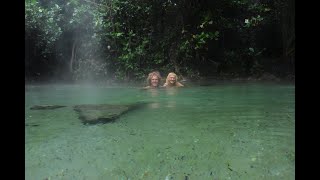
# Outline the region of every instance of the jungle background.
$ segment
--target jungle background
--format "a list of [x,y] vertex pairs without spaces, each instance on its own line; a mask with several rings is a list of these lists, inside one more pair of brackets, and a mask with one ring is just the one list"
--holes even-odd
[[253,79],[283,79],[294,81],[295,77],[295,0],[140,0],[25,0],[25,82],[58,81],[72,82],[83,81],[120,82],[141,81],[145,80],[148,73],[153,70],[159,70],[164,78],[167,73],[173,71],[177,73],[181,79],[190,80],[195,80],[203,78],[213,78],[232,79],[236,78]]

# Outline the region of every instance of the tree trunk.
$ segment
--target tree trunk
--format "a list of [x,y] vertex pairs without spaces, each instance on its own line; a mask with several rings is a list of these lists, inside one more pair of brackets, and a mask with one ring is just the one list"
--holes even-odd
[[289,62],[293,60],[294,60],[295,54],[295,1],[293,0],[287,0],[285,5],[282,10],[282,31],[283,51],[283,56],[286,61]]
[[177,62],[178,51],[177,50],[177,43],[175,42],[174,41],[170,47],[169,54],[169,58],[171,62],[174,66],[174,69],[175,73],[180,74],[180,70]]
[[70,60],[69,69],[70,74],[74,73],[73,72],[73,63],[75,60],[75,56],[76,56],[75,52],[76,48],[76,39],[73,43],[72,48],[71,56]]
[[178,53],[179,53],[178,46],[180,43],[180,33],[182,29],[184,26],[184,18],[182,9],[178,9],[180,10],[177,12],[175,21],[176,25],[175,30],[174,30],[176,34],[175,38],[173,38],[173,42],[174,41],[170,47],[169,52],[169,57],[171,62],[174,66],[174,70],[177,75],[180,76],[181,76],[179,64],[179,60]]

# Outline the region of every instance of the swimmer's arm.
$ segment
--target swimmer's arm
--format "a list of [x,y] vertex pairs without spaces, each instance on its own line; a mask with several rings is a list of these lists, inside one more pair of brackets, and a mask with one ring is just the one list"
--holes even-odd
[[150,89],[150,86],[148,86],[140,88],[141,90]]
[[177,82],[177,86],[179,87],[183,87],[184,85],[179,82]]

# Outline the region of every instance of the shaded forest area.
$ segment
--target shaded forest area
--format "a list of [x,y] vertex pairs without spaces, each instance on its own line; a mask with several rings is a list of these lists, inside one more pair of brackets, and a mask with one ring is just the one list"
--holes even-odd
[[191,1],[183,0],[25,0],[25,81],[32,81],[63,80],[70,82],[87,80],[104,81],[130,81],[143,80],[150,71],[158,70],[164,75],[172,71],[176,72],[180,77],[187,79],[194,79],[215,77],[240,78],[259,78],[265,76],[274,76],[294,81],[295,73],[295,0],[195,0]]

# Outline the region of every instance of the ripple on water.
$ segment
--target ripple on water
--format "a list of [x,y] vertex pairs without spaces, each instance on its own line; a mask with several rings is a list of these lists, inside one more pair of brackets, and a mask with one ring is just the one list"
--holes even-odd
[[[154,93],[131,88],[110,88],[86,86],[40,86],[28,87],[26,91],[26,123],[36,123],[40,126],[26,126],[25,160],[26,164],[26,179],[80,179],[164,179],[168,178],[179,179],[251,179],[294,179],[295,146],[294,101],[294,86],[270,85],[257,84],[253,85],[242,85],[223,84],[215,86],[199,87],[191,87],[168,92],[164,90]],[[113,123],[94,125],[83,125],[71,107],[77,104],[94,103],[129,103],[138,102],[151,102],[150,106],[125,114]],[[47,111],[30,111],[29,107],[39,104],[47,104],[68,105],[65,108]]]

